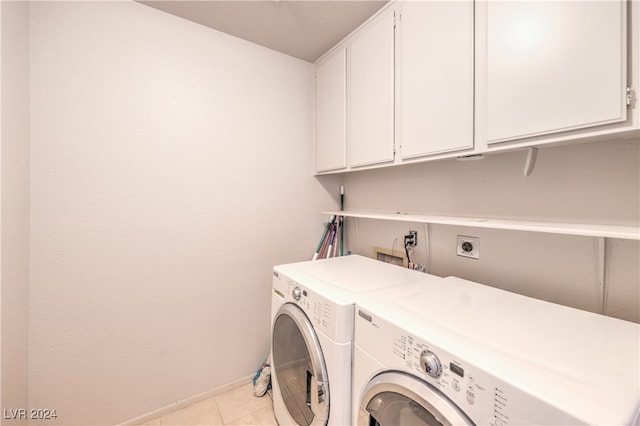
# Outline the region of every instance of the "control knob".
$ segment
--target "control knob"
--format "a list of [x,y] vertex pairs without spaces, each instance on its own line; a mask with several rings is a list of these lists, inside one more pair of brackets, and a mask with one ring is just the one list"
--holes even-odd
[[434,378],[438,378],[442,373],[442,366],[437,356],[433,352],[425,350],[421,353],[420,358],[420,364],[423,371]]
[[296,286],[292,291],[292,297],[297,301],[299,301],[302,295],[302,292],[300,288]]

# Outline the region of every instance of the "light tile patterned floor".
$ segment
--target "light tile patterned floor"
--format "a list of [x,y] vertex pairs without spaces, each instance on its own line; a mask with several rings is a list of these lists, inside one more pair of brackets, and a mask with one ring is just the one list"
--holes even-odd
[[143,424],[143,426],[178,425],[277,425],[273,412],[273,405],[270,393],[262,397],[253,397],[253,385],[250,383],[245,385],[172,412]]

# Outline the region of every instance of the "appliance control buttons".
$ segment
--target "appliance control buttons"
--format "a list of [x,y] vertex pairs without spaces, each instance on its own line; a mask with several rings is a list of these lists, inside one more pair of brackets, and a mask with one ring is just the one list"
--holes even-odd
[[295,287],[292,292],[292,297],[297,301],[299,301],[302,295],[302,292],[300,288],[299,287]]
[[420,358],[420,365],[423,371],[432,377],[437,378],[442,374],[442,366],[440,361],[436,355],[430,351],[426,350],[421,353]]
[[453,381],[452,384],[453,389],[456,391],[460,391],[461,389],[460,383],[456,381]]

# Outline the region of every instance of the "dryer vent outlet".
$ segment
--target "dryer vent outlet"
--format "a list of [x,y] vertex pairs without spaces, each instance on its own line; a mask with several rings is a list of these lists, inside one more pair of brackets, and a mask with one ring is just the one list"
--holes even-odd
[[471,258],[475,259],[479,259],[479,238],[475,237],[463,236],[457,235],[457,255],[459,256]]

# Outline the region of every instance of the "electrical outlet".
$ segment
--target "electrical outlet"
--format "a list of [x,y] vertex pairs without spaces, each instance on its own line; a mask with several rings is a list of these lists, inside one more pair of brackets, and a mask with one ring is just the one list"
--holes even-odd
[[413,230],[410,230],[408,234],[404,236],[405,247],[416,247],[417,245],[417,231]]
[[475,259],[479,259],[479,238],[475,237],[463,236],[457,235],[457,255],[459,256],[471,258]]

